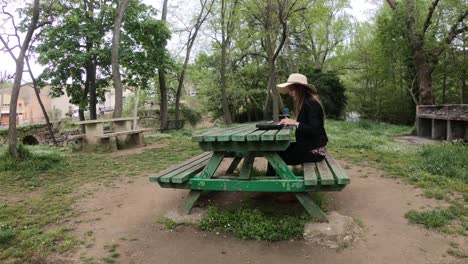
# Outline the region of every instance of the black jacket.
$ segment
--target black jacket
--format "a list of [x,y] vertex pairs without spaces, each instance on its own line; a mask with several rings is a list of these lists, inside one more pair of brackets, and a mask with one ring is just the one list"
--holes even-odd
[[322,147],[327,145],[328,139],[324,126],[324,117],[323,110],[320,104],[314,99],[309,99],[305,98],[304,102],[300,112],[297,117],[297,121],[299,122],[299,126],[296,130],[296,143],[306,150],[311,150],[317,148]]

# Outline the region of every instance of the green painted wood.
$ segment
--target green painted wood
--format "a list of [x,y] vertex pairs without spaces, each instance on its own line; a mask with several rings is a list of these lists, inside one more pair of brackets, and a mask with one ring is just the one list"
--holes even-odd
[[250,181],[238,180],[216,179],[203,179],[196,177],[192,177],[189,181],[190,188],[194,190],[230,191],[267,192],[303,192],[307,190],[304,184],[303,180],[284,180],[280,179],[274,180],[262,180]]
[[214,128],[216,129],[212,129],[200,135],[196,135],[192,137],[192,141],[198,142],[202,142],[204,137],[204,136],[208,136],[214,134],[215,134],[228,128]]
[[216,131],[207,135],[203,136],[203,141],[206,142],[212,142],[216,141],[217,138],[220,134],[227,133],[230,131],[232,131],[232,130],[237,128],[235,127],[229,127],[231,128],[226,128],[222,130],[218,131]]
[[262,134],[261,137],[261,141],[274,141],[275,139],[276,134],[280,131],[278,130],[268,130],[268,131]]
[[254,128],[252,124],[247,124],[249,125],[244,125],[225,132],[221,134],[218,134],[216,138],[216,141],[222,142],[225,141],[231,141],[233,135],[246,131],[250,131]]
[[247,180],[251,177],[251,173],[253,169],[253,165],[255,158],[256,157],[252,154],[249,154],[248,156],[244,158],[243,166],[242,167],[239,173],[239,175],[238,179],[243,180]]
[[192,173],[199,169],[200,166],[204,167],[210,159],[212,157],[209,155],[203,157],[199,159],[197,159],[189,163],[179,167],[176,169],[159,177],[157,181],[164,182],[172,182],[171,178],[172,178],[178,175],[183,174]]
[[193,177],[197,174],[202,171],[205,166],[207,165],[208,161],[208,159],[203,162],[201,162],[194,166],[190,168],[190,169],[176,175],[171,178],[171,182],[176,183],[182,183]]
[[186,182],[178,184],[171,183],[167,183],[159,182],[157,183],[161,186],[160,187],[164,188],[177,189],[190,189],[190,187],[188,183],[188,181],[186,181]]
[[240,162],[242,159],[242,157],[235,157],[232,161],[229,167],[226,172],[226,174],[232,174],[237,167]]
[[268,152],[273,151],[282,151],[286,150],[290,143],[289,141],[263,141],[265,142],[257,141],[251,141],[243,142],[229,141],[227,142],[199,142],[199,147],[205,151],[230,151],[239,152],[260,151],[264,151]]
[[321,161],[316,163],[318,171],[320,178],[320,184],[323,185],[331,185],[335,184],[335,181],[332,173],[327,165],[326,161],[324,160]]
[[258,130],[254,127],[251,128],[251,129],[244,131],[238,133],[232,136],[232,141],[247,141],[247,136],[252,133],[256,132]]
[[292,139],[292,135],[294,130],[293,127],[283,127],[276,135],[276,139],[277,141],[286,140],[290,140]]
[[320,207],[315,204],[310,196],[306,193],[298,193],[297,192],[296,197],[306,210],[309,214],[311,216],[317,221],[324,222],[328,222],[328,221],[325,215],[321,210]]
[[337,184],[348,184],[350,183],[350,179],[346,174],[339,164],[328,154],[326,156],[326,161],[331,169],[332,172],[335,177]]
[[186,165],[190,164],[195,161],[202,159],[206,157],[211,157],[212,153],[210,152],[206,152],[199,155],[185,161],[179,164],[174,165],[160,172],[155,176],[148,177],[151,182],[158,182],[159,177],[163,176]]
[[257,130],[247,135],[247,141],[260,141],[261,139],[261,135],[267,132],[269,130]]
[[211,178],[222,161],[224,157],[224,153],[222,152],[214,152],[208,163],[200,174],[199,178]]
[[[266,157],[268,161],[277,173],[282,179],[297,179],[297,178],[287,165],[276,152],[265,152],[264,155]],[[272,175],[268,175],[266,176],[270,176]]]
[[191,211],[196,202],[200,196],[202,192],[200,191],[191,190],[188,195],[185,199],[182,209],[182,213],[186,214],[190,214]]
[[316,168],[316,164],[312,162],[307,162],[309,163],[304,163],[304,179],[305,185],[317,185],[318,180],[317,175]]

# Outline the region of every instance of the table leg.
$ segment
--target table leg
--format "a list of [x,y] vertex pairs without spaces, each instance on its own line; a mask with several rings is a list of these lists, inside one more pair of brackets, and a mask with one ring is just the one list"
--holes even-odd
[[229,167],[226,172],[226,174],[232,174],[237,167],[240,162],[242,159],[242,157],[235,157]]
[[242,167],[240,171],[238,179],[244,180],[248,180],[250,178],[253,167],[253,165],[255,157],[253,154],[249,154],[244,158],[244,162]]
[[[224,152],[214,152],[208,163],[200,174],[199,178],[204,178],[208,179],[212,177],[221,163],[224,158]],[[193,207],[200,196],[202,192],[202,191],[195,190],[191,190],[189,194],[185,200],[184,205],[182,209],[182,212],[186,214],[190,214],[190,212]]]
[[313,201],[311,197],[308,193],[296,193],[295,195],[296,197],[303,206],[305,209],[309,214],[311,216],[316,220],[322,222],[328,222],[328,221],[325,215],[321,210],[319,206],[316,205]]
[[[281,158],[276,152],[268,152],[264,154],[268,161],[277,173],[280,178],[285,179],[297,179],[297,178],[294,173],[290,170],[288,166]],[[269,176],[274,176],[272,175],[266,175]]]

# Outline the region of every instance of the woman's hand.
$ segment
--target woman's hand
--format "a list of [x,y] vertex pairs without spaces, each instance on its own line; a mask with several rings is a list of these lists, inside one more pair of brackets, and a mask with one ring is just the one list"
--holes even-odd
[[281,125],[292,126],[297,126],[298,122],[296,120],[287,118],[285,118],[281,120],[280,123]]

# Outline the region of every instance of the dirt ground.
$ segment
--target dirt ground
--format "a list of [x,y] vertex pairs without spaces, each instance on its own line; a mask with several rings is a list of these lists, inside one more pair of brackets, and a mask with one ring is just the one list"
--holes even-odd
[[[73,224],[77,233],[85,242],[82,248],[72,256],[60,262],[80,263],[80,256],[92,257],[97,262],[110,255],[108,246],[113,245],[119,255],[115,263],[309,263],[467,263],[465,259],[456,259],[446,253],[450,242],[456,242],[461,245],[468,245],[466,238],[437,233],[409,223],[403,216],[408,210],[446,206],[443,202],[423,197],[420,190],[397,179],[385,178],[382,172],[375,169],[340,162],[351,178],[351,184],[341,192],[330,193],[330,209],[357,219],[363,223],[364,227],[363,237],[350,247],[338,250],[325,248],[299,241],[266,242],[262,241],[247,241],[221,234],[200,231],[190,226],[181,226],[172,231],[164,229],[158,222],[159,217],[181,205],[188,191],[182,190],[162,189],[157,184],[148,182],[147,175],[136,178],[119,180],[112,186],[88,186],[83,192],[83,198],[77,207],[84,212]],[[216,194],[210,199],[218,199]]]

